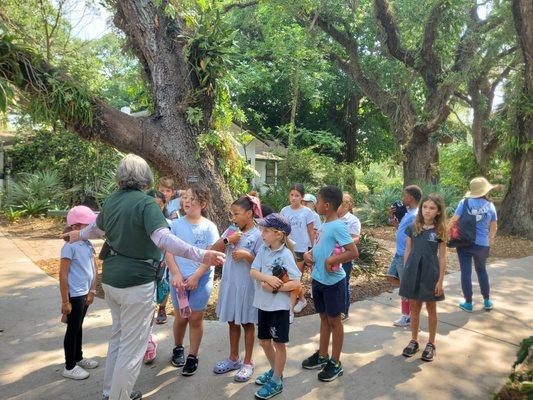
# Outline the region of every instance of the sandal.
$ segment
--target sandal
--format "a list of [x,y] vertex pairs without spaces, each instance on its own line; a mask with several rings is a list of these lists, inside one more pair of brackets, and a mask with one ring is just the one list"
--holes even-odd
[[241,367],[237,373],[235,374],[234,379],[237,382],[246,382],[252,377],[254,370],[254,364],[245,364],[243,363]]
[[222,374],[235,370],[241,369],[242,365],[243,365],[241,360],[234,361],[228,358],[229,359],[227,359],[216,364],[213,370],[214,373],[218,374]]

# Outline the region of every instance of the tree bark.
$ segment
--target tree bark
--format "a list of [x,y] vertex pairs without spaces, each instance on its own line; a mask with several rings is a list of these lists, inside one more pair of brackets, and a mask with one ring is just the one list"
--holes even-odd
[[[125,32],[130,44],[144,68],[154,102],[154,116],[141,118],[130,116],[110,107],[99,99],[89,98],[93,114],[92,122],[83,121],[65,112],[58,111],[58,118],[81,137],[88,140],[98,140],[122,151],[135,153],[144,158],[162,173],[176,177],[181,188],[186,185],[188,176],[193,175],[212,191],[214,202],[209,215],[219,227],[225,227],[229,219],[229,207],[232,201],[230,192],[216,165],[215,158],[210,149],[198,147],[198,136],[210,128],[211,115],[215,99],[200,87],[184,49],[184,42],[176,39],[177,33],[187,33],[179,16],[174,19],[167,17],[160,7],[156,7],[150,0],[116,0],[115,24]],[[62,79],[65,83],[72,82],[69,78],[25,49],[19,47],[18,70],[8,63],[2,64],[0,73],[30,96],[48,94],[53,90],[49,79]],[[202,109],[203,119],[197,124],[188,123],[187,111],[190,106]],[[41,67],[32,69],[31,65],[37,64]],[[9,53],[0,56],[10,57]]]
[[533,2],[529,0],[512,0],[512,6],[513,18],[524,60],[523,77],[524,82],[521,101],[516,123],[518,146],[512,159],[513,163],[511,173],[511,178],[506,195],[502,204],[500,215],[500,227],[502,232],[523,236],[533,240],[533,150],[531,145],[533,140],[533,113],[530,108],[533,103]]
[[345,107],[344,124],[344,138],[346,146],[345,147],[345,161],[350,163],[355,161],[357,154],[357,149],[359,125],[358,111],[360,106],[362,95],[356,88],[352,88],[349,92]]
[[404,178],[404,186],[412,184],[436,183],[438,176],[437,172],[438,158],[438,148],[436,142],[432,142],[426,139],[415,144],[408,145],[404,152],[403,170]]

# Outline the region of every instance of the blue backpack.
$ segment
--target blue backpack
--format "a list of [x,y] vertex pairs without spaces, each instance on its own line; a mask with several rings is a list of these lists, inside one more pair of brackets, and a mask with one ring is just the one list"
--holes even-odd
[[475,242],[476,236],[476,216],[471,214],[471,210],[468,204],[468,199],[465,198],[462,211],[459,220],[451,224],[450,228],[449,239],[447,246],[451,248],[466,247],[472,246]]

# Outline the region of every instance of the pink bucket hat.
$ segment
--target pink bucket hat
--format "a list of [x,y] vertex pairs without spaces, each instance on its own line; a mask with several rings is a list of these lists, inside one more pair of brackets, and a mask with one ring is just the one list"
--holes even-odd
[[84,224],[88,225],[92,223],[96,220],[97,215],[89,208],[85,206],[76,206],[71,208],[67,214],[67,223],[70,227],[75,224]]

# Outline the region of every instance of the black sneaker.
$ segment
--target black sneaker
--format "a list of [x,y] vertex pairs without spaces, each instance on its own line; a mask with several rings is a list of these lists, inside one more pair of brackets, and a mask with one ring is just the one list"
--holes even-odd
[[331,358],[326,364],[322,370],[318,375],[318,379],[321,381],[329,382],[334,380],[343,375],[343,370],[341,362],[335,363]]
[[185,364],[184,347],[182,346],[178,346],[173,349],[173,354],[171,358],[171,364],[175,367],[183,367]]
[[[130,399],[133,400],[141,400],[142,398],[142,393],[139,391],[133,391],[130,395]],[[102,395],[102,400],[109,400],[109,396],[107,395]]]
[[408,345],[409,346],[405,347],[402,353],[403,356],[408,357],[412,357],[419,349],[419,345],[415,340],[411,340]]
[[323,357],[319,355],[319,351],[317,350],[313,355],[306,359],[302,362],[302,368],[307,369],[319,369],[323,367],[328,362],[329,358],[327,357]]
[[186,362],[182,370],[181,374],[184,376],[190,376],[194,375],[197,369],[198,365],[198,359],[196,356],[192,355],[188,355]]
[[142,398],[142,392],[138,391],[133,391],[130,395],[130,399],[133,400],[141,400]]
[[425,348],[421,356],[421,360],[429,362],[433,361],[436,351],[436,350],[435,346],[431,343],[428,343]]

